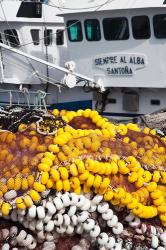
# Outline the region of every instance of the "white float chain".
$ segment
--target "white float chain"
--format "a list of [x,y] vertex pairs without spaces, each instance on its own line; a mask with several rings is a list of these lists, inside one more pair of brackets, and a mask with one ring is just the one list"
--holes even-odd
[[[19,221],[25,227],[35,232],[37,229],[37,238],[41,241],[51,241],[54,237],[54,233],[56,233],[56,237],[63,234],[71,235],[75,233],[80,234],[88,234],[92,240],[98,242],[100,248],[109,249],[123,249],[122,244],[116,241],[123,232],[123,227],[122,223],[118,221],[118,218],[110,207],[109,203],[103,201],[103,196],[97,195],[90,199],[83,195],[79,195],[72,193],[65,192],[65,193],[58,192],[48,197],[43,194],[45,198],[39,205],[34,205],[27,210],[13,209],[9,217],[15,222]],[[141,223],[140,219],[131,213],[125,217],[125,221],[129,223],[129,226],[133,227],[137,234],[141,234],[151,238],[151,248],[161,250],[166,248],[166,233],[161,228],[147,225],[145,223]],[[112,231],[112,235],[108,235],[104,232],[101,232],[101,228],[95,220],[96,210],[100,215],[101,219],[105,221],[108,227],[111,227]],[[32,240],[32,236],[27,234],[21,241],[19,234],[18,233],[17,238],[18,243],[26,245]],[[32,242],[36,245],[36,240]],[[46,249],[46,244],[42,249]],[[8,232],[3,231],[4,234]]]
[[164,249],[166,249],[166,232],[164,233],[162,228],[160,227],[155,227],[151,225],[147,226],[145,223],[141,223],[141,222],[140,218],[139,218],[132,213],[131,213],[125,217],[125,221],[127,221],[131,227],[135,228],[136,232],[141,235],[147,236],[151,238],[151,245],[152,249],[159,249],[165,247]]
[[[5,241],[9,236],[10,243],[5,243],[2,247],[3,250],[12,249],[9,247],[19,245],[17,246],[25,247],[27,249],[35,249],[37,244],[36,240],[32,235],[28,233],[24,230],[19,230],[16,226],[12,226],[10,229],[10,231],[7,229],[2,229],[2,235]],[[13,248],[16,249],[18,248]]]
[[[46,235],[52,239],[52,235],[48,236],[48,233],[54,231],[54,226],[57,227],[57,232],[61,234],[64,233],[69,234],[73,234],[76,229],[76,233],[82,234],[84,231],[89,232],[90,230],[90,236],[92,239],[98,237],[100,233],[101,229],[95,222],[93,219],[90,219],[90,214],[97,210],[101,215],[102,219],[106,221],[108,226],[111,227],[114,234],[117,235],[121,234],[123,230],[123,225],[119,223],[117,217],[109,207],[108,203],[102,202],[103,196],[97,195],[90,201],[82,195],[79,196],[74,193],[66,193],[64,194],[58,193],[56,197],[51,197],[47,200],[43,200],[43,205],[37,206],[33,205],[32,207],[28,209],[28,214],[25,216],[25,210],[15,209],[12,212],[10,216],[13,221],[18,221],[22,223],[25,227],[30,229],[33,231],[38,230],[38,237],[42,240],[46,239]],[[141,224],[140,219],[132,214],[130,214],[124,219],[128,222],[130,226],[136,228],[137,233],[143,234],[143,233],[147,232],[147,228],[145,224]],[[162,245],[166,246],[166,242],[165,238],[162,234],[158,232],[155,227],[151,226],[150,231],[152,240],[151,245],[154,248],[164,248],[158,243],[162,242]],[[112,237],[110,241],[107,242],[106,249],[109,249],[112,243]],[[65,212],[65,209],[69,207],[67,215]],[[115,249],[119,249],[119,244],[117,244]],[[84,224],[81,227],[78,223]],[[82,209],[82,212],[77,212]],[[141,228],[137,228],[141,225]],[[93,229],[91,229],[93,224]],[[26,221],[24,217],[27,219]],[[31,238],[29,235],[29,239]]]
[[56,247],[55,243],[52,241],[47,241],[45,242],[44,242],[42,250],[54,250]]
[[10,201],[16,198],[17,196],[17,192],[15,190],[11,190],[7,192],[4,194],[4,196],[5,200]]

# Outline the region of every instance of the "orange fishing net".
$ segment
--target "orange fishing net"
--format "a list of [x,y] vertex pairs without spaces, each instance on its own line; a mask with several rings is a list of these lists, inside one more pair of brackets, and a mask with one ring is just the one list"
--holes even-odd
[[28,182],[27,177],[30,175],[35,177],[37,172],[37,166],[40,160],[43,156],[43,152],[47,151],[47,147],[52,141],[52,137],[47,136],[43,136],[39,134],[38,135],[34,129],[33,131],[31,126],[30,128],[23,132],[18,132],[15,134],[11,132],[6,131],[0,133],[0,180],[1,178],[0,185],[1,195],[7,191],[7,185],[11,190],[13,179],[11,178],[16,178],[24,180],[22,183],[22,186],[17,185],[19,186],[15,189],[24,190],[28,190]]

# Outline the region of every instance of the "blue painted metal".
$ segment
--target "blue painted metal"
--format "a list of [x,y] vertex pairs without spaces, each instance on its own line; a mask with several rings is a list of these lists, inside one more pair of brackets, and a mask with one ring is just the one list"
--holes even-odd
[[86,100],[82,101],[71,102],[61,103],[57,103],[50,106],[50,109],[55,109],[55,108],[60,110],[64,109],[67,110],[71,110],[75,111],[79,109],[85,109],[89,108],[92,109],[92,100]]
[[116,113],[108,112],[104,112],[100,115],[107,116],[122,117],[136,117],[144,115],[144,114],[129,113]]

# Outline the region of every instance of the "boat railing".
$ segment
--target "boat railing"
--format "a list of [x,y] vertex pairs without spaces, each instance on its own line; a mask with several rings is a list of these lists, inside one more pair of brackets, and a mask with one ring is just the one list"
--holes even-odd
[[5,101],[1,101],[0,104],[0,106],[21,106],[31,108],[44,109],[46,110],[49,106],[47,103],[47,98],[50,94],[51,93],[47,93],[41,90],[35,91],[30,91],[26,88],[21,89],[23,90],[8,90],[0,89],[0,94],[2,94],[7,95],[5,99]]

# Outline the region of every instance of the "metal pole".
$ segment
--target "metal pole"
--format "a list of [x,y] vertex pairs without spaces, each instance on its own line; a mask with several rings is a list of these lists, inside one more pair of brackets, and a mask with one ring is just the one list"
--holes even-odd
[[84,75],[69,71],[68,69],[58,66],[54,64],[41,59],[34,56],[30,55],[27,53],[21,51],[17,49],[15,49],[9,46],[2,43],[0,43],[0,47],[1,47],[7,50],[12,51],[12,52],[23,56],[27,58],[29,58],[42,64],[48,65],[49,67],[54,68],[65,73],[74,75],[75,76],[79,78],[87,81],[93,83],[95,83],[94,79],[89,78],[85,76]]
[[4,68],[3,61],[2,48],[0,48],[0,66],[2,78],[1,83],[5,82],[4,81]]

